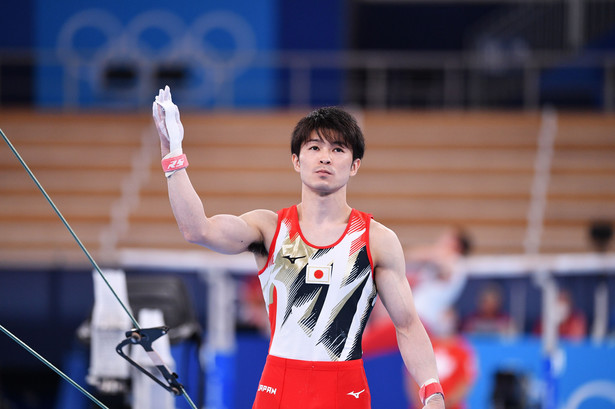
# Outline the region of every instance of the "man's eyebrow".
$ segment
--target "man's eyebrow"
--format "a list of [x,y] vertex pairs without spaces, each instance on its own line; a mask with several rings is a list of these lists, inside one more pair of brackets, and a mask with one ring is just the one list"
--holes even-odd
[[[308,139],[305,143],[326,143],[326,138],[322,138],[318,137],[320,138],[312,138]],[[336,140],[332,141],[328,141],[330,144],[342,147],[348,147],[348,143],[347,145],[343,140]]]

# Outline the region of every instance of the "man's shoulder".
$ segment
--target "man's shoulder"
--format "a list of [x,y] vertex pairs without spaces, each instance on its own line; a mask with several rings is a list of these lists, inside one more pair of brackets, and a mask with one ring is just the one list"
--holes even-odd
[[247,212],[242,215],[241,217],[245,219],[269,219],[276,218],[277,220],[277,212],[267,209],[256,209]]
[[383,224],[375,220],[371,220],[369,237],[370,247],[372,250],[372,254],[377,254],[381,252],[387,253],[394,249],[401,248],[401,244],[397,235],[394,231]]
[[374,219],[372,219],[370,224],[370,228],[371,234],[374,234],[379,237],[383,235],[383,238],[397,238],[396,233],[391,229],[382,223]]
[[278,215],[276,212],[266,209],[257,209],[245,213],[240,217],[249,224],[256,227],[260,230],[265,230],[272,227],[271,226],[275,227],[277,223]]

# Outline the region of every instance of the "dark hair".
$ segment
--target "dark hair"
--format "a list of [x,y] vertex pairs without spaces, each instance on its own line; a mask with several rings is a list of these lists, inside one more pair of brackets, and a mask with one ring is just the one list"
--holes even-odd
[[472,238],[467,231],[460,227],[454,227],[454,234],[458,249],[459,253],[463,256],[469,256],[473,249],[473,243]]
[[470,237],[466,234],[462,234],[458,237],[459,243],[460,252],[463,256],[467,256],[472,252],[473,248],[472,241]]
[[354,117],[347,112],[337,107],[323,107],[313,111],[299,121],[293,131],[291,141],[291,153],[298,155],[303,144],[308,141],[313,131],[326,141],[339,143],[351,149],[353,153],[353,160],[358,159],[362,159],[365,149],[365,143],[363,134]]

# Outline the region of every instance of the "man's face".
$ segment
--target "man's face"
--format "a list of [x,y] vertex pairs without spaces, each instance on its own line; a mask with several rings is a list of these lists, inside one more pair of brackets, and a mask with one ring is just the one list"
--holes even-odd
[[293,155],[292,159],[295,170],[301,174],[302,182],[309,188],[323,194],[331,193],[338,190],[346,185],[350,177],[356,174],[360,165],[360,159],[353,160],[353,152],[349,147],[337,142],[330,142],[321,138],[316,132],[313,132],[310,138],[302,145],[299,156]]

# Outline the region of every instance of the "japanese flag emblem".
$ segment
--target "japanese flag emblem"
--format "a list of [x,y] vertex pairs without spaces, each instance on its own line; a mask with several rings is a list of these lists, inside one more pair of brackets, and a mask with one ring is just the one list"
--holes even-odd
[[315,284],[329,284],[331,276],[331,266],[307,266],[306,279],[306,283]]

